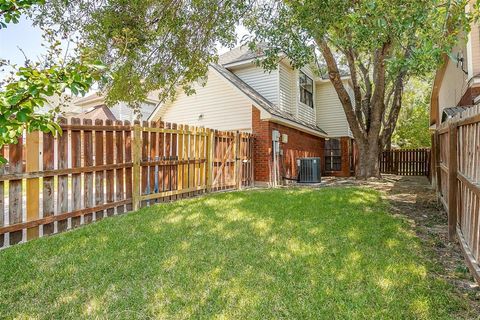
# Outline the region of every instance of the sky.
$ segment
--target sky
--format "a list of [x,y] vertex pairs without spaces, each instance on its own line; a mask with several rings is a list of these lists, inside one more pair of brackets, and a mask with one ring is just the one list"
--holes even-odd
[[[9,24],[7,28],[0,30],[0,58],[8,60],[13,64],[22,65],[25,59],[19,48],[21,48],[29,59],[35,61],[46,51],[41,45],[42,41],[41,32],[39,28],[32,26],[32,22],[22,17],[18,24]],[[238,26],[236,30],[239,41],[244,35],[248,34],[246,29],[242,26]],[[229,50],[228,48],[218,45],[217,48],[220,54]]]
[[23,50],[28,58],[35,61],[45,51],[41,44],[42,39],[40,30],[32,26],[31,22],[23,18],[22,17],[18,24],[8,24],[8,28],[0,30],[0,58],[10,60],[11,63],[16,64],[23,64],[25,59],[19,48]]

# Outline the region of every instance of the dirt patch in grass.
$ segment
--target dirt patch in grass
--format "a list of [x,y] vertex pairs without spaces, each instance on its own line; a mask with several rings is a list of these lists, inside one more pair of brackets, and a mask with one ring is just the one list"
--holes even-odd
[[393,213],[407,220],[427,250],[429,259],[438,267],[435,271],[438,276],[445,279],[454,286],[460,295],[464,296],[471,306],[480,313],[480,288],[469,272],[463,257],[458,239],[453,243],[448,241],[447,214],[439,202],[426,177],[405,177],[390,175],[384,175],[382,179],[364,182],[349,178],[325,178],[323,184],[327,186],[366,186],[381,191],[384,197],[391,204]]

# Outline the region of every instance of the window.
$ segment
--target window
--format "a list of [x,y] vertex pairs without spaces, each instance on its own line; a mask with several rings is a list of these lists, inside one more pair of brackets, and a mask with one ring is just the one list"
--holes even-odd
[[299,80],[300,92],[300,102],[301,102],[313,108],[314,104],[313,103],[313,80],[300,70]]
[[327,172],[334,171],[341,171],[342,160],[341,153],[341,146],[340,139],[330,139],[325,141],[325,169]]

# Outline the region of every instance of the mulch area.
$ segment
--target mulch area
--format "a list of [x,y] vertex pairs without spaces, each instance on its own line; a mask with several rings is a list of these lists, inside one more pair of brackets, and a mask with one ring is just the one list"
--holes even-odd
[[358,181],[353,178],[341,178],[327,177],[323,178],[322,186],[365,186],[381,191],[385,199],[392,205],[392,213],[399,216],[408,221],[424,245],[432,262],[440,267],[435,269],[436,275],[445,279],[455,287],[459,294],[463,295],[471,305],[475,309],[480,313],[480,287],[469,273],[464,260],[458,241],[452,242],[448,241],[447,214],[437,199],[435,193],[426,177],[406,177],[391,175],[385,175],[380,179],[375,179],[367,181]]

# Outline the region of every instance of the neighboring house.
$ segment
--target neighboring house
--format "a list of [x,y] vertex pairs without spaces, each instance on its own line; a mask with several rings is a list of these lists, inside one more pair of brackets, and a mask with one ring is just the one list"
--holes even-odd
[[[221,56],[218,63],[210,65],[207,83],[198,82],[194,86],[196,93],[190,96],[179,91],[176,100],[160,104],[148,120],[169,122],[199,126],[222,130],[235,130],[252,132],[256,136],[254,151],[255,181],[262,183],[272,183],[275,176],[295,178],[297,174],[297,159],[301,157],[321,157],[323,174],[346,176],[351,175],[353,151],[353,140],[343,109],[336,93],[329,80],[316,76],[310,67],[305,67],[300,70],[294,70],[287,59],[280,59],[277,69],[270,71],[266,71],[254,63],[257,58],[261,59],[261,53],[250,52],[246,47],[238,47]],[[280,146],[276,156],[274,156],[275,144],[272,140],[279,136]],[[275,159],[281,159],[275,165]],[[347,85],[349,80],[345,78]]]
[[[474,105],[480,103],[480,26],[476,23],[472,23],[470,32],[467,36],[461,35],[459,42],[453,49],[449,55],[444,55],[443,59],[443,63],[436,73],[432,90],[430,109],[430,127],[432,134],[432,142],[433,150],[436,151],[433,134],[440,124],[450,118]],[[433,165],[432,170],[432,183],[436,183],[436,177],[435,173],[437,169]],[[471,10],[476,1],[470,0],[466,10]]]
[[[459,42],[449,55],[444,55],[444,62],[441,67],[437,70],[432,90],[430,114],[430,124],[433,129],[447,118],[464,109],[455,107],[467,107],[476,104],[480,93],[480,26],[476,23],[471,26],[471,32],[466,36],[462,35]],[[470,10],[473,5],[476,1],[471,0],[466,10]]]
[[155,93],[151,93],[146,101],[140,105],[140,113],[136,114],[132,108],[125,103],[118,103],[110,108],[105,105],[104,97],[96,93],[91,94],[73,101],[69,107],[62,110],[64,114],[67,118],[78,117],[76,118],[96,120],[95,119],[119,121],[128,121],[132,122],[136,120],[148,120],[159,101],[155,98]]

